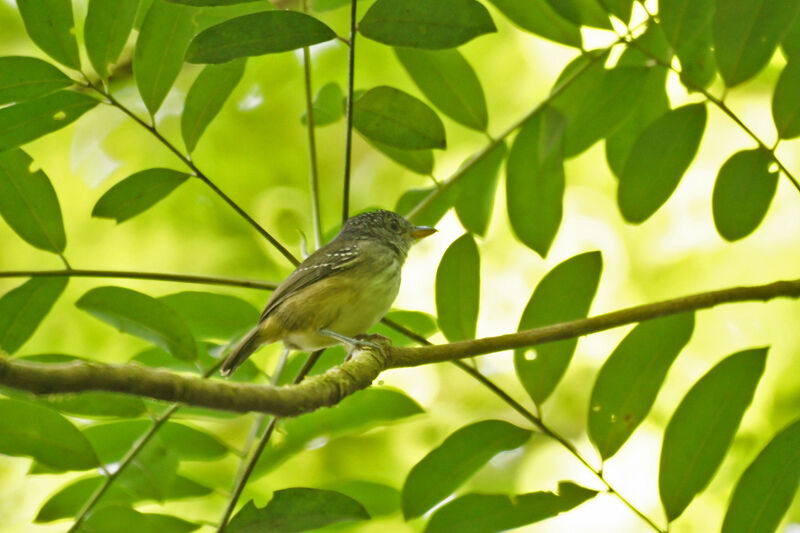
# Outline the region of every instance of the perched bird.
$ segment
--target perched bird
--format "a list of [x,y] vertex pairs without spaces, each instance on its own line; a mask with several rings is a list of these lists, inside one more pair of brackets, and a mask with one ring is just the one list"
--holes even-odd
[[363,342],[353,338],[363,333],[380,320],[389,309],[397,296],[401,279],[401,271],[411,245],[417,240],[436,232],[433,227],[415,226],[401,216],[389,211],[379,210],[361,214],[347,220],[338,235],[330,242],[306,258],[284,282],[273,292],[257,324],[231,351],[221,367],[221,374],[228,376],[261,345],[282,341],[286,349],[312,351],[341,343],[356,347]]

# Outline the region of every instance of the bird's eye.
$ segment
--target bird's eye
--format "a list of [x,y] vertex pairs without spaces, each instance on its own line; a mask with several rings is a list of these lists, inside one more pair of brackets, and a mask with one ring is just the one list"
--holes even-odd
[[399,224],[397,220],[391,220],[389,224],[392,231],[397,232],[399,231]]

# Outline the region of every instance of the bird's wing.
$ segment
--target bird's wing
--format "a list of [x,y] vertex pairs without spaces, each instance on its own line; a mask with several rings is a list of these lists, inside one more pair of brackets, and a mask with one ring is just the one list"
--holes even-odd
[[358,262],[359,250],[357,243],[348,244],[343,246],[339,244],[334,240],[316,251],[304,260],[286,280],[280,284],[269,299],[261,316],[259,322],[263,321],[284,301],[298,291],[324,278],[335,275],[350,269]]

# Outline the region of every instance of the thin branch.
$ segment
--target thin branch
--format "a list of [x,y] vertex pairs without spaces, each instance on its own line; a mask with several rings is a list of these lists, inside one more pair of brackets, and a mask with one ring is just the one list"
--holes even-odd
[[[78,513],[74,522],[67,532],[70,533],[76,532],[94,507],[110,487],[160,429],[164,424],[182,405],[176,404],[172,404],[154,420],[149,429],[138,439],[121,460],[116,471],[107,476],[103,482],[95,491]],[[207,378],[218,370],[221,365],[221,361],[203,374],[203,378]]]
[[348,56],[348,80],[346,110],[345,155],[343,186],[342,222],[346,221],[349,217],[349,206],[351,171],[351,165],[353,117],[353,103],[355,59],[356,20],[357,14],[357,0],[351,0],[350,25]]
[[280,387],[197,379],[137,365],[102,365],[94,363],[42,364],[22,362],[0,355],[0,384],[39,394],[65,393],[92,390],[115,391],[163,400],[236,412],[256,411],[283,416],[294,416],[320,408],[336,404],[349,394],[368,387],[381,372],[390,368],[409,367],[459,359],[577,337],[659,317],[714,307],[724,303],[750,301],[765,301],[778,297],[800,297],[800,279],[756,286],[738,287],[708,292],[620,310],[602,315],[504,335],[454,343],[410,348],[381,345],[379,349],[370,347],[356,351],[348,361],[300,384]]
[[[309,47],[303,47],[304,82],[308,140],[309,150],[309,168],[310,190],[312,213],[312,222],[315,245],[315,249],[319,249],[322,245],[322,229],[320,209],[318,171],[315,132],[315,121],[312,96],[311,61],[310,51]],[[302,0],[302,6],[303,12],[307,12],[307,0]]]
[[319,249],[322,245],[322,230],[319,195],[319,186],[317,160],[314,117],[312,97],[311,75],[310,64],[311,61],[309,47],[305,47],[303,50],[305,85],[306,112],[309,149],[309,166],[310,190],[312,213],[312,222],[315,246],[315,249]]
[[[753,131],[748,127],[738,115],[721,99],[716,97],[706,89],[696,85],[687,79],[681,78],[682,83],[689,89],[701,94],[731,119],[735,123],[763,149],[768,152],[772,160],[800,193],[800,183],[776,155],[774,146],[770,147]],[[669,63],[665,62],[659,57],[643,47],[637,40],[626,39],[626,43],[634,46],[657,64],[666,69],[679,75],[682,73]]]
[[61,270],[28,270],[0,271],[0,278],[39,277],[80,277],[151,280],[203,284],[242,287],[263,290],[274,290],[278,285],[277,283],[239,278],[218,277],[212,276],[176,274],[151,272],[106,270],[78,269],[65,269]]
[[[247,462],[243,463],[244,467],[237,478],[235,485],[217,529],[217,533],[222,533],[225,529],[227,525],[244,488],[266,446],[270,439],[280,418],[274,415],[270,420],[261,439]],[[306,360],[303,366],[293,381],[293,384],[297,385],[306,377],[318,360],[324,350],[319,350],[312,353]],[[273,385],[277,384],[277,379],[280,374],[277,369],[273,376]],[[289,352],[284,351],[284,356]]]
[[425,209],[457,182],[485,157],[509,136],[549,104],[599,60],[605,57],[605,51],[623,41],[621,39],[605,49],[596,50],[586,63],[579,68],[568,78],[554,88],[547,97],[495,138],[491,139],[487,145],[476,153],[452,175],[435,188],[415,206],[405,217],[412,221]]
[[106,98],[110,104],[120,110],[149,132],[168,149],[202,181],[265,238],[283,255],[294,265],[299,264],[299,260],[241,207],[218,187],[206,174],[201,171],[189,157],[185,155],[173,144],[162,135],[155,126],[147,123],[120,102],[110,92],[88,81],[87,86]]

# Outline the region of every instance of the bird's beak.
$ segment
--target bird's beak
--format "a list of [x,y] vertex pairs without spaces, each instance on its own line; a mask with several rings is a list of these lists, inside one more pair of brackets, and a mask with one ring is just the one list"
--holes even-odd
[[427,226],[414,226],[410,233],[412,237],[416,239],[420,239],[431,235],[437,231],[435,228]]

